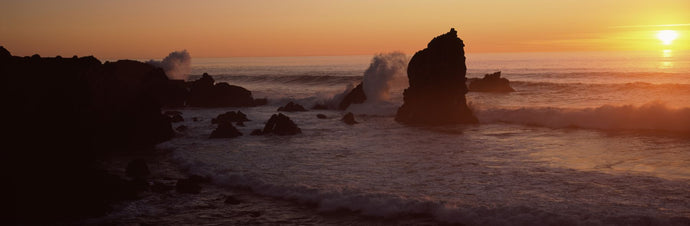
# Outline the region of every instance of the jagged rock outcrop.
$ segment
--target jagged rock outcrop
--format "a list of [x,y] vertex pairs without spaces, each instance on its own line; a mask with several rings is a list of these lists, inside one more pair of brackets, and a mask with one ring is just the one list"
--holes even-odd
[[236,122],[241,122],[250,121],[245,114],[240,111],[230,111],[225,113],[224,113],[217,116],[216,118],[212,119],[211,123],[216,124],[216,123],[227,122],[231,123]]
[[301,129],[287,116],[286,116],[281,113],[277,114],[273,114],[267,122],[261,133],[257,133],[251,132],[255,135],[275,134],[278,135],[293,135],[301,133]]
[[37,55],[30,57],[11,56],[9,51],[0,49],[0,74],[3,78],[4,89],[3,104],[8,107],[8,131],[12,131],[6,145],[13,148],[7,151],[5,158],[13,172],[9,176],[15,202],[7,204],[14,207],[14,217],[21,221],[67,222],[71,219],[102,215],[108,211],[108,203],[131,197],[137,192],[133,188],[139,186],[98,169],[98,160],[115,152],[139,153],[152,150],[154,145],[171,138],[174,134],[169,118],[161,113],[161,98],[169,80],[162,70],[141,62],[121,61],[102,64],[99,60],[93,57],[41,57]]
[[399,108],[395,118],[397,122],[416,124],[445,124],[478,123],[477,119],[467,105],[465,95],[468,91],[465,84],[466,78],[466,70],[463,41],[457,37],[457,32],[453,28],[447,33],[436,37],[428,43],[427,48],[417,52],[411,59],[408,65],[409,88],[404,91],[404,104]]
[[244,135],[236,129],[231,122],[223,121],[222,121],[218,123],[218,127],[213,131],[209,137],[210,138],[232,138],[240,136]]
[[512,92],[516,91],[510,86],[509,80],[505,78],[501,78],[501,72],[500,71],[490,74],[485,74],[482,79],[474,79],[470,82],[469,86],[469,90],[475,92]]
[[360,104],[365,102],[367,98],[364,92],[363,87],[363,82],[361,82],[344,97],[343,98],[339,104],[338,107],[339,110],[345,110],[352,104]]
[[10,52],[2,46],[0,46],[0,59],[5,59],[10,58],[12,57]]
[[204,73],[201,78],[191,83],[187,105],[194,107],[246,107],[255,106],[255,102],[250,91],[240,86],[229,85],[228,83],[222,82],[214,84],[215,80],[211,76],[206,73]]
[[294,112],[300,112],[307,111],[302,105],[298,104],[295,103],[291,101],[284,106],[278,108],[277,111]]

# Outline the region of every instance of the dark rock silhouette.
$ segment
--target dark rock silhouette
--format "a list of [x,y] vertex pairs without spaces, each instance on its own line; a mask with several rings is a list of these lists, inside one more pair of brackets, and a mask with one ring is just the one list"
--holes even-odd
[[233,123],[234,122],[241,122],[250,121],[245,114],[240,111],[231,111],[224,113],[217,116],[216,118],[212,119],[211,123],[215,124],[223,122]]
[[155,145],[171,138],[174,134],[169,117],[160,113],[169,82],[165,73],[158,68],[137,61],[122,61],[102,63],[94,57],[44,58],[37,55],[30,57],[12,56],[4,47],[0,52],[0,73],[3,77],[5,105],[11,108],[6,117],[12,120],[6,129],[12,132],[6,145],[13,148],[4,158],[13,172],[10,176],[13,201],[7,205],[14,206],[14,218],[20,222],[40,224],[50,222],[67,222],[74,219],[101,215],[107,213],[109,203],[136,197],[140,181],[129,181],[103,171],[98,163],[102,158],[120,153],[141,153],[152,152]]
[[301,133],[301,129],[287,116],[286,116],[281,113],[277,114],[273,114],[267,122],[261,134],[265,135],[265,134],[288,135],[292,135]]
[[188,127],[184,125],[181,125],[175,128],[176,131],[181,132],[185,131],[189,128]]
[[242,136],[242,133],[237,130],[236,127],[233,126],[232,122],[222,121],[218,123],[218,127],[213,131],[209,137],[210,138],[232,138],[240,136]]
[[2,46],[0,46],[0,59],[7,59],[12,57],[11,53],[6,49]]
[[189,96],[189,91],[186,84],[184,80],[174,80],[170,79],[167,83],[165,87],[163,87],[165,95],[160,97],[161,101],[161,105],[167,107],[182,107],[186,106],[186,101]]
[[470,81],[469,88],[470,91],[483,92],[514,92],[515,90],[509,85],[509,80],[505,78],[501,78],[501,72],[500,71],[490,74],[485,74],[482,79],[474,79]]
[[345,110],[352,104],[359,104],[364,102],[367,98],[364,92],[363,87],[363,83],[361,82],[344,97],[339,104],[338,107],[339,110]]
[[284,106],[278,108],[277,111],[294,112],[303,111],[307,111],[302,105],[298,104],[295,103],[291,101]]
[[127,176],[131,178],[138,179],[142,179],[147,177],[150,173],[148,166],[146,163],[146,160],[142,159],[135,159],[128,163],[125,171]]
[[181,115],[182,113],[178,111],[167,111],[163,113],[163,114],[169,117],[172,123],[180,122],[184,121],[184,119]]
[[326,115],[322,114],[317,114],[317,116],[316,114],[317,118],[321,119],[325,119],[328,117]]
[[349,125],[357,124],[358,122],[355,121],[354,115],[350,112],[347,113],[347,114],[343,116],[341,120],[345,123]]
[[241,127],[245,127],[245,124],[241,121],[239,122],[238,122],[234,125]]
[[170,119],[172,123],[180,122],[184,121],[184,118],[180,115],[174,115],[170,116]]
[[427,48],[417,52],[411,59],[408,65],[409,88],[404,91],[404,104],[399,108],[395,118],[397,122],[416,124],[446,124],[469,123],[478,123],[477,119],[467,105],[465,95],[468,91],[465,84],[466,78],[466,70],[463,41],[458,37],[454,28],[447,33],[436,37],[428,43]]
[[191,86],[187,103],[188,106],[199,107],[246,107],[255,106],[255,102],[250,91],[242,87],[226,84],[228,83],[223,82],[215,84],[215,80],[211,76],[206,73],[204,73],[201,78],[195,81],[191,82]]

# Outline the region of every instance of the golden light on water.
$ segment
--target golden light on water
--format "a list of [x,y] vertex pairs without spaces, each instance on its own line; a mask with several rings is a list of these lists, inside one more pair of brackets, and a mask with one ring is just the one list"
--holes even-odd
[[678,37],[678,33],[676,31],[672,30],[662,30],[657,33],[657,38],[662,41],[663,44],[665,45],[669,45]]
[[666,58],[672,57],[673,51],[669,49],[666,49],[662,51],[662,55],[665,59]]

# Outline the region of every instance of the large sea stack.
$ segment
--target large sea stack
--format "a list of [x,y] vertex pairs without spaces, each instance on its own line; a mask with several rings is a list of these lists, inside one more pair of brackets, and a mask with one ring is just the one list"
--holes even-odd
[[452,29],[447,33],[436,37],[428,43],[427,48],[417,52],[411,59],[408,65],[409,88],[404,91],[404,104],[397,110],[396,121],[404,123],[433,125],[444,124],[478,123],[477,119],[467,105],[465,95],[468,91],[465,84],[466,78],[466,70],[463,41],[457,37],[456,29]]

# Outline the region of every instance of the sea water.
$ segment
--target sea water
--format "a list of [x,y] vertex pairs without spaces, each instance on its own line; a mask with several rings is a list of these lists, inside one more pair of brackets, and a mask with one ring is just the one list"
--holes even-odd
[[[187,120],[173,126],[185,125],[189,128],[159,147],[172,150],[175,162],[194,173],[212,177],[215,184],[225,189],[247,188],[257,195],[287,200],[297,206],[307,205],[314,214],[346,210],[348,214],[392,219],[417,216],[441,223],[459,223],[469,225],[508,225],[687,224],[690,217],[690,54],[680,51],[653,52],[535,53],[467,54],[468,78],[477,78],[499,70],[517,92],[507,93],[467,93],[467,101],[480,121],[479,125],[410,126],[394,122],[395,111],[402,103],[402,90],[407,87],[405,70],[390,72],[384,89],[389,95],[385,98],[350,106],[346,111],[322,110],[286,113],[302,130],[301,134],[290,136],[249,136],[252,130],[261,128],[278,107],[292,101],[310,108],[317,103],[327,103],[361,81],[366,70],[372,65],[372,56],[272,57],[193,59],[191,80],[206,72],[219,81],[251,89],[254,98],[268,98],[268,105],[249,108],[187,108],[181,110]],[[238,128],[245,136],[229,139],[207,139],[216,126],[209,121],[219,114],[235,110],[245,112],[252,121]],[[359,124],[347,125],[339,120],[347,112],[353,112]],[[328,119],[318,119],[316,114],[324,114]]]

